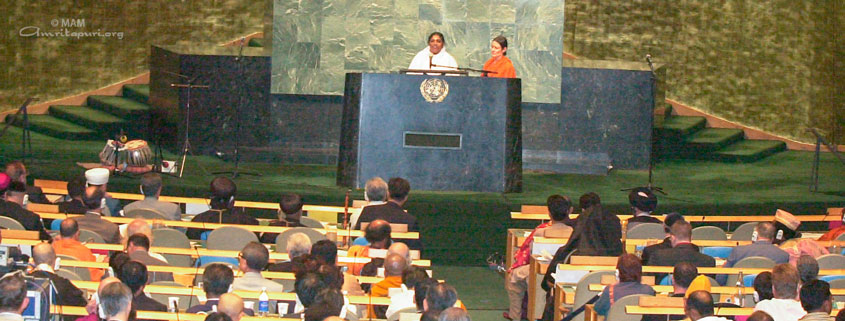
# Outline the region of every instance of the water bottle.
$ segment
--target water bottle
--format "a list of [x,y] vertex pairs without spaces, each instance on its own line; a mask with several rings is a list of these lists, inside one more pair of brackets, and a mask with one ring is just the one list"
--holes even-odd
[[259,296],[258,312],[259,316],[266,316],[269,312],[269,295],[267,294],[266,287],[263,287]]
[[736,286],[737,292],[733,303],[739,306],[739,307],[743,307],[744,303],[744,282],[743,278],[744,278],[742,271],[740,271],[738,275],[738,280],[737,278]]

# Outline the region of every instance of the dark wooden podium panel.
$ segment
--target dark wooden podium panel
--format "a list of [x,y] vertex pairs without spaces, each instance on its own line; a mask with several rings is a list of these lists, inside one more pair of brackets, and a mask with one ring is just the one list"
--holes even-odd
[[[387,179],[398,176],[408,179],[413,189],[497,192],[519,192],[522,186],[521,97],[521,81],[517,79],[386,74],[371,74],[349,73],[346,77],[338,166],[337,185],[363,189],[368,179],[377,176]],[[431,103],[423,96],[423,92],[428,92]]]

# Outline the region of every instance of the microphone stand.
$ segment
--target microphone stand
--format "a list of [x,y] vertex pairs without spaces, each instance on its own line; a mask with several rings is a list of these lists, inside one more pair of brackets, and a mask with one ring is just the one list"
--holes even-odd
[[[240,114],[243,109],[243,98],[245,90],[244,89],[245,83],[241,80],[238,92],[238,107],[235,114],[235,121],[236,125],[235,130],[234,161],[234,169],[231,171],[212,172],[216,175],[223,174],[231,174],[231,178],[236,178],[241,175],[262,176],[260,173],[245,171],[240,171],[239,165],[240,161],[240,153],[239,153],[241,133],[241,118]],[[238,74],[240,79],[244,79],[244,69],[243,65],[244,63],[243,50],[246,42],[245,37],[242,36],[238,55],[235,60],[238,64]]]
[[[35,101],[39,100],[38,98],[30,97],[19,107],[12,120],[17,120],[19,115],[23,114],[21,121],[21,126],[23,130],[21,139],[22,155],[22,162],[27,163],[27,158],[31,157],[32,152],[31,143],[31,133],[29,127],[28,111],[27,110],[28,105]],[[7,122],[0,133],[0,138],[4,135],[8,128],[14,121],[10,122]]]
[[[659,193],[663,195],[668,195],[663,189],[662,187],[656,186],[653,183],[653,172],[655,164],[654,145],[653,147],[653,143],[650,149],[650,153],[648,171],[648,183],[645,187],[654,192]],[[650,53],[646,55],[646,60],[650,69],[650,78],[652,91],[656,90],[656,76],[653,64]],[[629,191],[634,189],[637,187],[622,189],[622,191]]]
[[200,77],[198,75],[192,78],[183,75],[175,74],[188,80],[184,84],[172,83],[170,87],[181,88],[186,88],[185,127],[185,132],[183,146],[181,153],[181,161],[179,167],[179,172],[177,177],[182,178],[187,156],[190,151],[189,133],[190,125],[191,94],[193,88],[201,88],[206,89],[210,87],[206,85],[195,85],[194,82]]

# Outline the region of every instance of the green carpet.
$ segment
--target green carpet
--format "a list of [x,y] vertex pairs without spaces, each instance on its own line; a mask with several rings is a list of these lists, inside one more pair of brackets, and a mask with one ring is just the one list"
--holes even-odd
[[[723,215],[730,214],[773,214],[778,207],[801,215],[823,213],[827,207],[845,206],[845,167],[832,155],[823,153],[820,170],[820,193],[811,193],[808,188],[813,152],[786,151],[773,155],[751,164],[735,164],[698,160],[668,160],[658,163],[654,175],[654,185],[663,187],[669,196],[659,196],[659,214],[677,210],[683,214]],[[548,194],[559,193],[576,199],[583,193],[593,191],[601,195],[604,204],[614,213],[629,213],[627,193],[619,190],[646,184],[648,176],[646,171],[613,170],[608,176],[567,175],[524,172],[524,193],[425,192],[412,190],[407,207],[419,220],[425,245],[424,256],[439,264],[482,265],[490,253],[504,251],[506,229],[512,227],[533,227],[537,222],[510,220],[509,211],[518,210],[521,204],[543,204]],[[346,189],[334,186],[336,169],[332,166],[291,165],[260,163],[242,163],[242,170],[262,172],[265,176],[237,178],[239,200],[275,201],[281,192],[303,193],[306,203],[342,205]],[[33,132],[32,141],[35,158],[29,166],[32,178],[67,180],[84,172],[75,162],[97,162],[105,141],[67,141]],[[212,171],[231,170],[233,164],[209,157],[189,157],[183,179],[165,177],[164,194],[206,198]],[[0,139],[0,162],[20,158],[20,128],[10,128],[8,133]],[[124,176],[112,177],[108,187],[113,191],[137,193],[138,177]],[[354,190],[351,197],[362,199],[362,190]],[[252,212],[256,215],[270,217],[272,212]],[[166,153],[165,159],[177,159],[172,153]]]
[[492,320],[502,320],[502,312],[506,311],[508,306],[508,298],[504,288],[504,276],[485,267],[447,266],[434,265],[432,269],[434,277],[445,281],[456,288],[459,298],[467,308],[471,318],[475,321]]

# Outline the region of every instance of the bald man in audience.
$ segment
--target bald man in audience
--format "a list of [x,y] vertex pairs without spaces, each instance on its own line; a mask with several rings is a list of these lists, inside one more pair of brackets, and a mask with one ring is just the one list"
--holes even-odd
[[701,290],[691,293],[685,302],[684,307],[685,315],[692,321],[727,321],[728,319],[721,317],[714,316],[714,305],[711,294],[706,291]]
[[[149,225],[145,220],[141,219],[136,219],[126,225],[125,236],[123,240],[124,247],[126,244],[126,242],[131,235],[140,234],[146,235],[150,242],[150,246],[154,246],[154,240],[152,230]],[[168,262],[166,258],[162,255],[148,250],[148,254],[152,257],[166,263]]]
[[[370,293],[373,297],[387,297],[390,288],[400,288],[402,283],[402,274],[409,264],[407,260],[402,256],[398,254],[389,254],[385,259],[384,265],[385,273],[385,278],[372,286]],[[386,318],[385,313],[388,306],[380,306],[378,307],[374,307],[375,317],[380,318]]]
[[[66,255],[71,256],[81,261],[96,262],[97,260],[92,251],[79,241],[79,226],[74,218],[67,218],[60,223],[60,236],[53,241],[52,245],[54,250],[57,255]],[[91,277],[91,281],[99,282],[104,272],[102,269],[94,268],[88,268]]]
[[56,297],[56,304],[61,305],[77,306],[84,307],[87,303],[84,293],[74,285],[67,279],[56,274],[54,269],[57,258],[52,246],[48,243],[39,243],[32,248],[32,259],[36,265],[34,270],[29,275],[40,278],[48,278],[53,284],[58,295]]
[[239,321],[243,317],[244,313],[244,302],[242,298],[235,294],[231,293],[226,293],[221,295],[218,303],[217,311],[221,312],[227,315],[234,321]]
[[114,223],[107,221],[102,218],[103,214],[103,210],[101,204],[104,194],[103,190],[96,186],[87,187],[83,196],[83,202],[88,209],[84,216],[76,218],[79,228],[89,230],[98,234],[103,238],[106,243],[115,244],[120,244],[120,236],[119,227]]
[[[347,257],[360,258],[369,258],[369,249],[386,249],[392,244],[390,224],[386,221],[382,220],[374,220],[364,230],[364,236],[369,243],[369,245],[355,245],[350,248],[347,253]],[[351,263],[350,269],[354,275],[361,275],[362,268],[366,265],[363,263]]]

